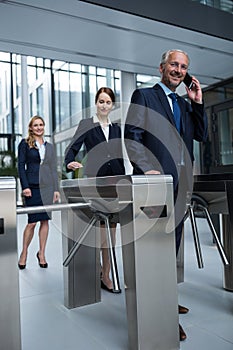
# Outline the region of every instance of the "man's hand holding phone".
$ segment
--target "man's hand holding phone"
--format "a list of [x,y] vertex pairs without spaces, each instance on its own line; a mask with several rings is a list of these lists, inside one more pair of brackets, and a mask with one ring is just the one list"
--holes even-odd
[[195,102],[201,104],[202,104],[202,92],[200,84],[198,80],[193,76],[190,76],[187,72],[186,75],[183,81],[184,82],[186,86],[186,90],[189,98]]
[[189,90],[191,90],[194,84],[192,79],[192,75],[191,77],[187,72],[183,81],[185,85],[186,85]]

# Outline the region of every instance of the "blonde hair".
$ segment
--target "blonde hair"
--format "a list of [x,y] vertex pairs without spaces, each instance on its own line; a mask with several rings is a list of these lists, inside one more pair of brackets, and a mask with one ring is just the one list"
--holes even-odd
[[29,122],[28,127],[28,135],[25,140],[26,140],[26,141],[30,148],[37,148],[35,144],[35,139],[34,134],[32,130],[32,128],[31,130],[33,124],[36,119],[40,119],[42,122],[44,126],[45,124],[44,119],[40,116],[38,115],[36,115],[32,117]]

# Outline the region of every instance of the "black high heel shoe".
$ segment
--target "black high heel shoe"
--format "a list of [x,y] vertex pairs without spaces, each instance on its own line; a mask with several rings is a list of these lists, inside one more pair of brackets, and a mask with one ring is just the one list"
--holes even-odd
[[47,268],[48,266],[48,264],[46,263],[42,264],[41,262],[40,264],[39,252],[37,252],[36,256],[38,260],[38,263],[41,268]]
[[111,289],[113,288],[108,288],[102,280],[101,278],[101,288],[111,293],[120,294],[121,293],[121,289],[117,290]]
[[[26,261],[25,264],[20,264],[18,261],[18,266],[20,270],[22,270],[26,268]],[[19,262],[21,258],[21,254],[20,257]]]
[[18,263],[18,266],[20,270],[22,270],[26,268],[26,264],[24,265]]
[[112,288],[108,288],[101,279],[101,288],[111,293],[114,293]]

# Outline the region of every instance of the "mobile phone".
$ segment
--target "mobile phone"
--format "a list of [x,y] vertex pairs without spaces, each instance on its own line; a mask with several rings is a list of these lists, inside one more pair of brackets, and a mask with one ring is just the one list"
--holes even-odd
[[192,78],[187,72],[183,81],[188,88],[188,89],[192,89],[193,85]]

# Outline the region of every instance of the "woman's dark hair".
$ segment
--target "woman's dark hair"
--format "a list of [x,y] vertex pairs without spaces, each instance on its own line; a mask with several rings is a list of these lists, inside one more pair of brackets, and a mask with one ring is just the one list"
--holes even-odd
[[115,102],[115,95],[112,89],[108,87],[101,87],[97,92],[95,98],[95,103],[97,103],[99,96],[101,93],[105,93],[108,94],[114,104]]

